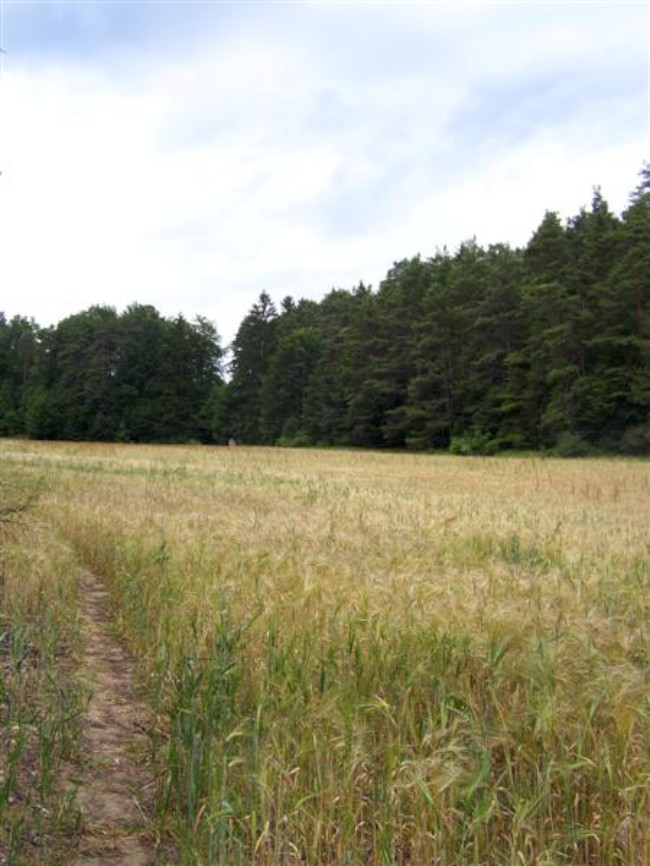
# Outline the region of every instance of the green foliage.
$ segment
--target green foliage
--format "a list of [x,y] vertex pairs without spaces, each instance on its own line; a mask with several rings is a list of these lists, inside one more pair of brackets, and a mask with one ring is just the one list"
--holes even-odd
[[0,860],[6,864],[42,863],[46,847],[53,857],[46,862],[55,862],[59,835],[68,834],[77,819],[71,796],[62,795],[60,780],[65,767],[70,768],[81,732],[81,718],[87,698],[83,687],[70,676],[69,656],[78,626],[74,605],[76,566],[71,554],[55,542],[40,520],[32,517],[44,488],[42,479],[18,472],[9,463],[0,473],[0,744]]
[[474,240],[465,241],[453,255],[445,249],[425,260],[419,256],[394,263],[376,292],[362,283],[352,290],[333,289],[320,303],[284,297],[279,311],[264,291],[242,322],[231,346],[230,380],[224,384],[220,367],[222,354],[216,329],[206,320],[165,319],[151,306],[132,305],[121,316],[109,307],[93,307],[43,331],[30,319],[0,317],[0,435],[99,440],[226,443],[231,437],[244,444],[323,444],[381,448],[450,449],[467,454],[500,447],[559,449],[563,453],[590,449],[646,453],[642,430],[650,414],[650,169],[646,167],[623,215],[615,216],[597,188],[589,206],[563,224],[556,213],[547,212],[524,250],[497,244],[485,249]]
[[312,444],[311,440],[304,430],[299,427],[298,421],[294,418],[289,418],[283,427],[282,434],[277,440],[276,444],[281,447],[289,447],[293,448],[302,447],[306,447]]
[[558,456],[567,458],[576,457],[587,457],[593,455],[594,449],[592,445],[573,432],[564,432],[559,437],[554,449],[554,453]]
[[40,386],[27,395],[25,408],[24,431],[30,439],[55,439],[59,428],[59,414],[55,394]]
[[495,454],[498,450],[499,446],[497,441],[491,438],[489,434],[476,428],[471,428],[467,433],[453,437],[450,443],[449,449],[452,454],[459,455],[481,455],[485,456]]
[[303,409],[309,390],[312,377],[317,367],[320,351],[320,344],[318,336],[312,328],[298,327],[280,338],[263,380],[261,391],[261,423],[264,440],[274,442],[281,432],[284,437],[287,425],[298,426],[303,415]]
[[55,329],[41,330],[32,322],[17,318],[8,323],[0,317],[0,433],[7,435],[26,435],[32,438],[117,441],[209,441],[211,420],[206,410],[213,388],[221,382],[220,366],[222,353],[215,327],[200,316],[191,324],[180,316],[173,320],[165,319],[151,306],[132,305],[120,316],[111,307],[94,307],[62,320]]
[[625,454],[632,455],[646,456],[650,455],[650,423],[644,423],[628,428],[622,437],[620,443],[620,451]]
[[231,379],[229,385],[228,411],[229,415],[229,428],[228,435],[234,437],[238,442],[251,443],[265,441],[262,430],[262,384],[276,345],[275,322],[277,315],[275,307],[268,294],[263,292],[241,324],[231,347],[233,357],[230,365]]

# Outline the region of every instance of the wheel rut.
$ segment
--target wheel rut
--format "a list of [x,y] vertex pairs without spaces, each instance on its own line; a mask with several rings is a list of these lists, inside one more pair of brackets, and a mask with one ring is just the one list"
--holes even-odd
[[149,866],[173,863],[156,846],[149,818],[152,809],[154,790],[153,774],[144,763],[148,742],[146,731],[151,729],[152,715],[147,705],[137,699],[134,678],[134,660],[111,631],[107,591],[96,575],[87,572],[82,575],[80,591],[80,623],[83,648],[80,677],[89,690],[90,696],[83,722],[80,769],[75,773],[76,802],[81,814],[82,824],[71,866]]

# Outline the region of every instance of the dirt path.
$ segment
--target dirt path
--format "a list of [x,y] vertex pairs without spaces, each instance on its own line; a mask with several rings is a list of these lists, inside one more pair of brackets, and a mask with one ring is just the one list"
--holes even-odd
[[136,757],[146,753],[147,743],[146,731],[150,725],[150,710],[136,699],[133,678],[133,661],[111,631],[107,591],[94,575],[87,573],[82,576],[80,597],[83,646],[81,676],[91,693],[83,729],[81,767],[76,776],[79,786],[75,800],[84,818],[75,859],[71,861],[72,866],[150,866],[172,862],[156,851],[147,818],[153,794],[153,777]]

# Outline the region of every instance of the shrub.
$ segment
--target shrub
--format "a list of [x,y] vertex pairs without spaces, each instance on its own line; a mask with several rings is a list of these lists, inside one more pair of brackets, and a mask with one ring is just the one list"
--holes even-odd
[[575,457],[586,457],[594,454],[594,449],[592,445],[577,434],[568,431],[561,434],[553,450],[557,456],[568,458]]
[[483,455],[485,456],[495,454],[498,450],[498,442],[485,432],[475,428],[470,428],[470,430],[459,436],[452,437],[449,448],[450,453],[457,455]]
[[620,442],[619,448],[622,453],[632,455],[650,455],[650,423],[645,423],[628,428],[623,435]]

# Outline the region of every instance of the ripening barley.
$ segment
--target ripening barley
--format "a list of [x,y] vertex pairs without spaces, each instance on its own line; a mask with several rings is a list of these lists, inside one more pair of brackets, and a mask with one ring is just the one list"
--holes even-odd
[[639,461],[560,461],[537,458],[466,459],[441,456],[229,448],[2,444],[4,459],[22,473],[46,475],[48,488],[38,515],[110,588],[117,623],[140,658],[167,735],[158,748],[161,810],[181,842],[187,863],[332,864],[646,864],[650,858],[650,710],[649,706],[650,464]]

